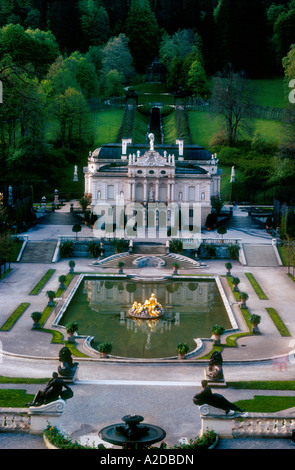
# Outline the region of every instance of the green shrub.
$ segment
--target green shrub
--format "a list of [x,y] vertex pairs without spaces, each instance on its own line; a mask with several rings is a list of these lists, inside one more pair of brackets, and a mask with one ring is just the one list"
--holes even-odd
[[218,335],[222,335],[224,333],[225,329],[223,326],[217,325],[213,325],[212,330],[212,334]]
[[175,253],[182,253],[183,248],[183,244],[182,240],[177,239],[173,239],[169,242],[169,246],[170,252]]
[[[44,433],[45,436],[51,444],[60,449],[90,449],[94,447],[88,446],[84,446],[75,441],[72,441],[71,438],[66,436],[54,426],[48,425]],[[105,448],[105,446],[101,445],[97,448]]]
[[214,245],[210,244],[205,244],[205,248],[206,256],[210,258],[216,256],[216,247]]
[[60,244],[60,257],[63,258],[68,258],[72,256],[73,256],[74,250],[74,244],[72,240],[66,240]]
[[227,246],[230,259],[237,260],[239,256],[239,252],[240,248],[239,245],[235,244],[230,244]]
[[97,348],[99,352],[105,353],[109,355],[112,350],[112,343],[108,342],[102,342],[104,343],[100,343]]
[[100,254],[100,242],[96,241],[92,241],[88,242],[88,250],[92,257],[97,258]]
[[207,431],[200,436],[198,436],[194,439],[190,439],[187,444],[181,444],[173,447],[176,449],[194,449],[196,450],[207,449],[212,446],[215,442],[217,438],[217,434],[212,430],[205,430]]
[[187,354],[189,352],[189,348],[188,344],[180,342],[180,344],[179,342],[176,349],[178,354],[183,355]]

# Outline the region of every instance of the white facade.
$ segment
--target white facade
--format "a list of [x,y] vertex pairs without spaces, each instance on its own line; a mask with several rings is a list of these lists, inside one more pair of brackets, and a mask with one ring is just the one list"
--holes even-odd
[[155,148],[153,134],[149,134],[149,147],[144,145],[132,146],[131,140],[123,140],[121,147],[117,144],[110,144],[101,147],[89,154],[88,166],[84,168],[85,182],[85,195],[91,197],[93,209],[97,204],[105,203],[114,207],[119,200],[125,204],[140,203],[146,206],[150,203],[176,203],[179,207],[185,203],[190,206],[197,202],[201,208],[201,222],[203,227],[207,216],[211,211],[211,196],[219,196],[220,190],[220,173],[216,156],[211,154],[203,148],[198,146],[184,146],[182,140],[177,140],[177,145],[171,146],[162,145]]

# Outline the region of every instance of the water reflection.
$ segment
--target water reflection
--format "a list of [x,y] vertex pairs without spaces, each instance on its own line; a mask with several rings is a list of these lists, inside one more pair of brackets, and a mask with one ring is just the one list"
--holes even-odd
[[[62,325],[74,319],[79,322],[79,334],[94,336],[94,348],[99,342],[108,341],[113,345],[112,354],[116,356],[140,358],[147,358],[168,357],[176,355],[176,347],[179,342],[187,342],[191,350],[195,348],[194,339],[210,337],[212,325],[221,323],[226,329],[231,326],[217,287],[215,281],[177,281],[173,282],[161,281],[150,281],[146,282],[132,281],[118,281],[86,278],[79,287],[62,319]],[[165,315],[159,319],[151,320],[145,320],[132,318],[127,314],[134,302],[143,303],[150,298],[153,292],[158,301],[164,307]]]

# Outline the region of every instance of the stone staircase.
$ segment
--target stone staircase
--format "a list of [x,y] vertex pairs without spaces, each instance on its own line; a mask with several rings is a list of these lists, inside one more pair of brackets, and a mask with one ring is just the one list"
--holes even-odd
[[120,255],[115,255],[92,264],[96,266],[100,266],[104,268],[118,268],[118,264],[119,260],[125,262],[124,268],[135,268],[134,261],[135,261],[142,256],[153,256],[160,258],[165,262],[164,268],[172,270],[174,264],[176,261],[179,265],[179,269],[186,269],[203,268],[206,266],[203,264],[201,265],[200,263],[194,260],[184,256],[172,253],[168,254],[159,254],[155,253],[152,255],[146,253],[138,254],[125,254],[121,253]]
[[248,266],[259,267],[274,267],[279,265],[274,249],[272,245],[266,245],[261,244],[257,245],[249,244],[243,244],[243,248],[246,260]]
[[55,250],[57,242],[55,241],[28,241],[21,257],[20,262],[23,263],[51,263]]

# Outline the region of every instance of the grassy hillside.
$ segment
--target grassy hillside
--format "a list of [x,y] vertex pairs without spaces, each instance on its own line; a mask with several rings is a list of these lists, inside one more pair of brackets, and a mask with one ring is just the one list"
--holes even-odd
[[[212,113],[208,113],[200,111],[189,111],[189,122],[193,143],[210,149],[211,142],[213,138],[220,130],[223,124],[223,118]],[[280,144],[284,136],[284,127],[281,122],[261,119],[251,119],[252,134],[257,130],[265,140],[276,144]],[[244,137],[252,138],[249,135]]]
[[93,138],[94,144],[93,148],[96,148],[102,145],[107,143],[116,142],[117,133],[120,127],[124,112],[124,109],[106,110],[96,112],[91,114],[91,128],[93,132]]
[[288,99],[289,89],[286,83],[283,78],[273,78],[275,79],[257,80],[253,80],[254,92],[255,92],[254,97],[256,104],[263,106],[276,107],[281,108],[285,108],[288,104]]

